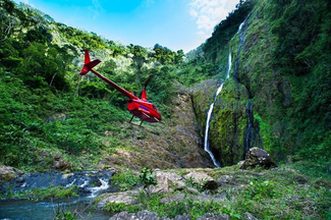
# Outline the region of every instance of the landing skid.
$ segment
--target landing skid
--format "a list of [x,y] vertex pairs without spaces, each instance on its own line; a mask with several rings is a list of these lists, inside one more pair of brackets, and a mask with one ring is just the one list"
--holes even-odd
[[134,120],[134,115],[133,115],[130,120],[129,123],[133,125],[142,126],[143,120],[141,120],[139,125],[135,123],[132,122],[133,118]]
[[134,117],[134,116],[133,114],[129,122],[130,123],[131,123]]

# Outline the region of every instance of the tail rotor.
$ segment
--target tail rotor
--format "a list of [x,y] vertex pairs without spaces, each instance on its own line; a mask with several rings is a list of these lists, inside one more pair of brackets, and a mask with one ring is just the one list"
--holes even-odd
[[98,59],[91,61],[90,62],[90,58],[89,51],[84,49],[85,53],[84,65],[80,73],[80,75],[86,75],[90,70],[91,72],[92,68],[99,64],[101,61]]

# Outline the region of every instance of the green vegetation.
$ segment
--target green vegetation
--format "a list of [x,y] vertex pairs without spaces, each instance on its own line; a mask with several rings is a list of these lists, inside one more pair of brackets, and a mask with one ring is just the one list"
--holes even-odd
[[[224,164],[233,164],[242,158],[247,117],[245,108],[248,98],[252,99],[255,123],[254,127],[262,141],[255,140],[254,146],[263,146],[278,160],[286,160],[288,155],[294,155],[292,160],[300,160],[308,157],[314,160],[325,160],[330,150],[329,107],[330,44],[329,29],[330,18],[326,0],[313,1],[315,3],[248,1],[241,1],[233,12],[226,19],[216,26],[213,34],[205,43],[188,55],[189,59],[183,63],[183,51],[174,52],[158,44],[152,49],[147,49],[137,45],[124,46],[101,38],[94,33],[85,32],[56,22],[48,16],[24,4],[16,5],[9,0],[1,0],[1,24],[2,46],[0,50],[0,120],[0,163],[17,167],[26,170],[46,170],[52,168],[54,159],[59,156],[70,163],[69,168],[75,170],[84,167],[94,167],[98,162],[122,148],[133,148],[132,143],[126,140],[127,134],[118,126],[130,116],[124,109],[126,99],[95,77],[91,76],[80,78],[77,73],[80,67],[76,64],[82,48],[90,48],[94,56],[104,58],[99,70],[121,85],[137,94],[146,80],[153,76],[148,88],[149,97],[160,109],[166,120],[170,115],[171,101],[176,89],[175,82],[189,86],[211,78],[218,79],[223,78],[227,68],[228,51],[232,51],[233,65],[231,75],[237,70],[238,82],[232,78],[225,85],[214,110],[214,119],[211,124],[211,145],[219,151]],[[198,121],[203,132],[206,109],[214,93],[210,93],[211,98],[206,98],[205,92],[197,92],[194,101]],[[245,30],[245,39],[242,52],[238,53],[239,36],[236,32],[240,23],[247,18]],[[105,132],[112,133],[112,136],[104,136]],[[42,160],[35,155],[43,154]],[[296,34],[298,30],[304,30],[301,34]],[[298,46],[292,50],[294,44]]]
[[[329,34],[327,34],[330,30],[330,12],[327,6],[329,2],[321,0],[322,1],[307,2],[295,1],[278,3],[280,2],[273,1],[268,4],[261,4],[259,5],[269,12],[265,14],[266,20],[270,25],[269,34],[276,40],[272,43],[273,49],[270,55],[269,68],[273,68],[277,73],[276,78],[280,80],[277,86],[278,93],[272,107],[280,113],[271,115],[268,110],[258,112],[270,125],[273,133],[278,132],[286,134],[275,137],[275,135],[271,135],[271,139],[267,140],[270,145],[268,146],[275,155],[280,159],[284,159],[289,154],[295,154],[297,159],[302,159],[307,158],[315,160],[327,160],[325,152],[330,152],[330,135],[329,128],[330,120],[329,115],[330,103],[328,102],[330,95],[329,87],[331,74],[330,69],[330,43],[331,39]],[[256,97],[258,105],[262,101],[260,97]],[[275,128],[277,124],[279,128]]]
[[76,214],[71,212],[72,211],[67,211],[64,207],[58,206],[56,210],[56,211],[55,215],[54,220],[74,220],[78,219]]
[[115,174],[112,178],[111,181],[112,185],[119,188],[120,191],[124,191],[132,189],[133,187],[138,185],[141,183],[140,180],[139,176],[131,170],[126,170]]
[[[24,4],[16,5],[11,0],[1,0],[1,17],[0,28],[1,32],[0,65],[0,164],[10,165],[28,171],[40,171],[52,169],[55,158],[61,158],[68,163],[67,169],[76,170],[83,169],[93,169],[101,160],[122,148],[129,148],[133,145],[127,141],[127,133],[119,127],[124,121],[128,121],[130,117],[125,109],[126,99],[99,79],[93,76],[79,77],[78,72],[81,67],[77,65],[77,61],[83,59],[81,50],[87,48],[97,57],[102,57],[103,62],[100,66],[99,70],[130,91],[139,94],[144,83],[149,77],[154,76],[148,87],[148,95],[150,100],[158,106],[161,112],[167,112],[174,92],[175,66],[183,61],[183,51],[174,52],[158,44],[151,50],[135,45],[124,46],[101,38],[95,34],[82,31],[57,23],[47,15]],[[170,113],[162,115],[165,121]],[[114,134],[109,136],[104,133]]]
[[142,168],[139,174],[129,169],[124,170],[117,173],[112,177],[111,182],[111,183],[121,191],[125,191],[133,189],[134,187],[143,185],[145,189],[149,186],[158,184],[157,183],[155,173],[150,169],[146,167]]
[[76,215],[75,215],[72,213],[68,211],[66,212],[57,213],[55,217],[55,220],[75,220],[77,219]]
[[[113,214],[124,211],[134,213],[140,210],[148,210],[157,213],[159,216],[173,218],[179,215],[189,215],[192,219],[196,219],[207,213],[218,214],[227,214],[233,219],[244,219],[247,212],[259,219],[327,219],[330,214],[330,202],[331,195],[329,191],[330,182],[326,176],[320,174],[317,182],[316,174],[307,176],[302,174],[300,169],[295,168],[303,165],[294,163],[291,169],[288,165],[270,170],[264,170],[260,168],[256,168],[252,170],[240,170],[238,166],[232,166],[220,169],[208,170],[204,170],[215,179],[228,179],[217,190],[211,191],[205,190],[201,187],[199,192],[192,192],[184,190],[165,193],[148,193],[142,190],[137,196],[137,203],[130,205],[119,203],[109,203],[105,206],[105,210]],[[185,170],[172,170],[181,175],[186,175]],[[192,187],[192,181],[186,181],[186,187]],[[314,163],[307,163],[306,166],[314,166]],[[217,200],[222,194],[222,201]],[[319,172],[326,174],[324,169]]]
[[140,176],[139,174],[140,180],[143,184],[145,189],[146,188],[149,186],[158,184],[157,183],[157,182],[155,174],[151,169],[147,168],[143,168],[141,171]]
[[[251,11],[254,5],[255,1],[251,0],[241,1],[237,5],[235,10],[230,13],[229,14],[226,19],[222,21],[215,27],[211,37],[207,39],[205,43],[202,48],[205,54],[204,55],[207,60],[212,63],[217,63],[227,57],[227,46],[231,39],[237,31],[239,26],[246,18]],[[221,69],[219,70],[225,72],[227,69]]]
[[[229,51],[232,55],[232,69],[221,93],[216,101],[210,128],[210,143],[223,165],[235,164],[244,157],[244,145],[249,138],[250,146],[264,147],[281,166],[267,171],[260,169],[245,171],[239,170],[237,166],[205,171],[216,179],[225,177],[231,179],[213,192],[205,191],[202,185],[187,179],[185,185],[199,190],[193,193],[186,191],[158,194],[141,191],[137,199],[139,204],[108,203],[104,209],[113,214],[122,211],[135,212],[146,209],[155,212],[160,216],[173,217],[187,213],[194,220],[206,213],[227,214],[234,219],[242,219],[247,211],[260,219],[330,219],[330,200],[331,107],[330,103],[331,55],[331,15],[330,4],[327,0],[305,1],[300,0],[286,1],[240,1],[236,9],[226,19],[216,26],[213,34],[205,43],[184,58],[183,51],[172,51],[158,43],[151,50],[137,45],[124,46],[102,38],[96,34],[83,31],[58,23],[43,13],[24,4],[16,5],[10,0],[0,0],[0,164],[8,165],[30,172],[54,169],[69,170],[84,170],[124,166],[139,170],[143,162],[145,166],[170,167],[176,162],[172,157],[182,149],[170,153],[154,143],[155,137],[167,129],[168,123],[176,124],[171,117],[177,87],[193,87],[193,105],[202,136],[204,131],[206,112],[214,96],[217,85],[225,76]],[[153,77],[148,86],[148,95],[163,114],[164,130],[148,125],[137,130],[123,124],[131,117],[125,109],[126,99],[91,74],[80,78],[78,64],[82,58],[81,49],[90,48],[92,56],[103,59],[98,70],[135,94],[139,94],[144,83]],[[111,183],[121,191],[130,190],[142,185],[146,188],[156,184],[156,177],[152,170],[145,168],[138,174],[128,168],[114,175]],[[53,187],[21,193],[5,192],[0,198],[12,198],[37,200],[78,196],[78,188]],[[247,103],[253,104],[252,135],[247,139],[248,118]],[[171,142],[163,143],[173,149],[181,145],[169,137],[175,132],[164,134]],[[224,201],[200,200],[200,195],[210,198],[217,195],[224,195]],[[56,219],[76,219],[70,212],[60,212]],[[146,148],[139,148],[134,144],[144,139],[150,139]],[[184,198],[165,201],[178,193],[184,194]],[[237,32],[239,24],[247,19],[241,33]],[[148,157],[150,149],[154,149],[153,158]],[[65,165],[57,167],[55,161],[60,161]],[[181,130],[175,126],[170,129]]]
[[200,217],[206,213],[223,214],[229,214],[232,218],[237,219],[239,218],[239,215],[232,210],[230,210],[222,204],[217,202],[209,201],[205,202],[199,201],[195,201],[191,199],[185,199],[181,201],[165,203],[162,203],[161,200],[164,196],[156,194],[150,196],[146,196],[146,194],[140,194],[139,200],[141,201],[143,207],[148,210],[155,212],[160,216],[173,218],[179,215],[187,214],[193,219]]
[[[246,1],[239,4],[237,9],[216,27],[213,34],[202,47],[203,54],[197,51],[195,59],[204,60],[210,65],[219,66],[218,80],[225,77],[228,51],[232,52],[232,69],[229,81],[225,83],[223,90],[215,104],[214,115],[211,122],[210,139],[211,146],[217,150],[224,165],[234,164],[243,158],[243,147],[246,139],[247,117],[246,107],[249,99],[253,105],[254,123],[250,146],[262,147],[266,149],[276,161],[286,161],[311,160],[320,163],[324,161],[330,161],[330,111],[330,60],[331,56],[330,43],[330,13],[328,0],[319,0],[314,2],[302,1]],[[206,110],[195,104],[198,119],[203,129]],[[239,45],[239,33],[236,33],[238,25],[246,19],[245,26],[241,29],[242,41],[243,45]],[[201,97],[194,96],[194,103],[200,102]]]
[[232,210],[217,202],[205,202],[195,201],[191,199],[186,199],[178,202],[162,203],[161,200],[165,196],[161,194],[153,194],[149,195],[144,192],[141,192],[138,197],[139,205],[128,205],[121,203],[109,203],[105,206],[105,210],[113,214],[119,212],[126,211],[132,213],[136,212],[140,210],[148,210],[154,212],[158,214],[158,216],[165,217],[173,218],[178,215],[182,215],[186,214],[190,216],[194,220],[200,217],[206,213],[223,214],[228,214],[234,219],[239,219],[240,215],[239,215]]
[[62,187],[37,188],[32,190],[21,192],[19,192],[13,193],[9,191],[2,195],[0,195],[0,199],[25,199],[37,201],[45,200],[50,199],[62,199],[76,197],[78,196],[78,187],[74,186],[66,188]]
[[136,212],[140,210],[138,206],[133,205],[129,205],[122,203],[113,202],[108,202],[104,208],[104,210],[110,213],[111,214],[115,214],[124,211],[128,211],[126,212],[132,213]]

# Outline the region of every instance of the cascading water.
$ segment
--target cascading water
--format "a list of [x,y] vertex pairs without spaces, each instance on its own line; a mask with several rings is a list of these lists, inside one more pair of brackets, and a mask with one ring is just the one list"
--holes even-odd
[[[215,103],[217,99],[217,96],[221,93],[225,81],[223,81],[217,89],[214,99],[213,103],[210,106],[208,112],[206,121],[206,125],[204,141],[204,149],[209,155],[215,167],[220,167],[220,162],[218,161],[217,160],[213,154],[210,148],[208,137],[209,135],[209,130],[211,117]],[[226,80],[229,78],[232,64],[232,58],[231,51],[229,51],[228,60],[227,72],[226,76]]]
[[101,179],[100,177],[99,181],[101,182],[101,185],[96,187],[92,187],[88,188],[91,193],[92,194],[88,197],[92,198],[96,197],[98,194],[99,193],[108,189],[109,188],[109,184],[107,179]]
[[[225,81],[223,81],[220,85],[217,90],[214,98],[214,102],[210,105],[208,112],[206,121],[206,125],[204,141],[204,149],[209,155],[212,160],[215,167],[220,167],[220,162],[218,161],[217,160],[213,154],[210,148],[208,137],[209,137],[209,130],[211,117],[215,103],[217,99],[217,96],[221,93]],[[247,19],[244,19],[246,20],[242,22],[239,27],[237,33],[239,33],[240,42],[239,49],[239,54],[243,41],[244,41],[244,37],[242,33],[242,30],[245,24]],[[226,76],[226,80],[230,77],[230,73],[232,66],[232,58],[231,51],[229,51],[228,60],[227,72]],[[239,63],[238,64],[236,60],[237,67]],[[237,78],[237,76],[234,77]]]
[[[216,159],[210,149],[208,138],[209,131],[209,127],[211,116],[214,106],[214,101],[210,106],[207,116],[206,125],[205,134],[204,145],[204,149],[209,155],[212,160],[213,163],[215,167],[220,167],[220,164]],[[223,84],[224,83],[220,84],[223,85]]]
[[36,189],[43,189],[53,187],[61,187],[65,188],[74,187],[78,189],[79,196],[71,198],[65,199],[46,200],[37,202],[25,200],[0,200],[0,219],[23,219],[48,220],[55,219],[56,210],[69,210],[76,213],[78,211],[83,217],[79,217],[79,219],[90,220],[104,220],[109,219],[109,216],[101,211],[92,209],[92,199],[101,193],[111,190],[110,181],[113,171],[104,170],[102,171],[82,171],[69,174],[65,174],[58,172],[39,173],[25,174],[8,182],[2,183],[0,185],[0,194],[6,195],[7,192],[17,193],[26,192]]

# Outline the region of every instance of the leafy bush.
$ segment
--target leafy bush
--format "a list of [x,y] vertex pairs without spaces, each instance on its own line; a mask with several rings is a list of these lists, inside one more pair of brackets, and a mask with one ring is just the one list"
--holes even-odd
[[140,180],[144,185],[144,189],[145,188],[151,185],[156,185],[157,183],[156,177],[154,172],[150,169],[145,167],[145,168],[142,169],[139,176]]
[[78,218],[76,214],[70,211],[67,211],[64,207],[58,206],[56,209],[54,220],[77,220]]
[[117,187],[122,191],[126,191],[131,189],[135,186],[139,185],[141,183],[140,180],[139,176],[132,171],[130,170],[126,170],[115,174],[112,178],[112,184],[116,187]]
[[112,202],[108,202],[103,209],[111,214],[119,213],[120,212],[126,211],[130,213],[136,212],[139,211],[139,207],[134,205],[129,205],[122,203]]
[[249,187],[247,189],[246,194],[247,198],[255,200],[260,201],[266,198],[273,198],[275,195],[274,186],[273,182],[269,181],[254,181],[249,183]]

